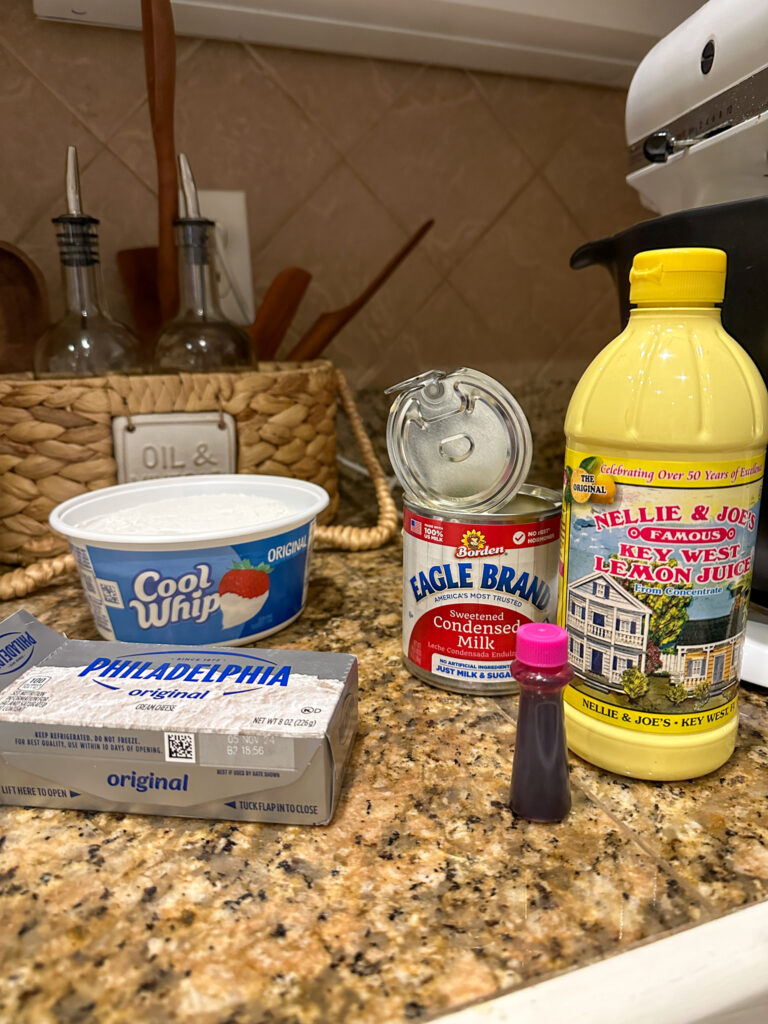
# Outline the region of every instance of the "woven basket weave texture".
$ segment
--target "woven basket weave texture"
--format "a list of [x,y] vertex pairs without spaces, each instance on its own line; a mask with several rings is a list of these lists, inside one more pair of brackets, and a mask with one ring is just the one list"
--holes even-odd
[[58,380],[0,377],[0,563],[24,565],[66,552],[69,545],[48,528],[48,514],[57,504],[78,494],[117,483],[111,423],[113,416],[149,413],[220,411],[233,415],[237,428],[237,472],[297,477],[324,487],[332,500],[318,521],[325,524],[334,518],[338,503],[336,464],[336,380],[332,364],[321,359],[311,363],[261,364],[257,372],[131,376]]

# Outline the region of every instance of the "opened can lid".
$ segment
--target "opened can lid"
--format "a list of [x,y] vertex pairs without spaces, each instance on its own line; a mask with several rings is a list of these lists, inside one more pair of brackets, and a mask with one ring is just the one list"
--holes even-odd
[[429,371],[388,389],[387,393],[397,392],[387,423],[387,445],[394,470],[406,493],[433,507],[450,510],[489,511],[500,508],[512,499],[527,477],[532,455],[532,440],[529,426],[521,407],[510,393],[494,379],[476,370],[463,367],[449,372],[435,370]]

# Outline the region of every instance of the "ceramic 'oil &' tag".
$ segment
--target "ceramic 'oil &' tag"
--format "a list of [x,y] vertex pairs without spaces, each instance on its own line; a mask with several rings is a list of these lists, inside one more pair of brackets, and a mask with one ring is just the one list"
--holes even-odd
[[115,417],[112,422],[114,456],[116,461],[118,483],[124,483],[166,477],[206,474],[236,473],[236,428],[234,419],[230,414],[218,412],[196,412],[192,413],[155,413]]

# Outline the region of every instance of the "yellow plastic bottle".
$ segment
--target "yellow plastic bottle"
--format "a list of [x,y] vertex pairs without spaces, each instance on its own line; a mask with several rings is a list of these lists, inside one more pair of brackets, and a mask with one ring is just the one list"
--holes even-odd
[[726,254],[716,249],[682,248],[638,253],[630,273],[632,310],[627,328],[594,359],[575,389],[565,418],[566,456],[558,620],[569,632],[569,657],[577,676],[565,693],[568,745],[587,761],[626,776],[663,780],[692,778],[716,769],[732,755],[738,723],[737,692],[768,430],[768,392],[751,358],[722,328],[719,307],[725,288]]

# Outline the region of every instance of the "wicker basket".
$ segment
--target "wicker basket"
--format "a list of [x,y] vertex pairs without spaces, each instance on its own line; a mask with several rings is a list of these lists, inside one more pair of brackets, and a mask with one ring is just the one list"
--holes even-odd
[[231,414],[237,426],[237,472],[299,477],[325,487],[332,500],[319,522],[326,524],[334,517],[338,504],[336,464],[336,407],[338,398],[350,419],[363,459],[373,479],[379,505],[379,521],[373,528],[318,525],[316,536],[319,543],[352,550],[382,546],[393,536],[398,522],[395,506],[343,375],[325,360],[308,363],[262,363],[256,372],[149,376],[122,376],[60,380],[0,376],[0,563],[33,567],[5,574],[0,581],[0,598],[22,596],[73,567],[66,542],[48,528],[48,514],[61,500],[117,483],[111,424],[113,416],[149,413],[220,411]]

